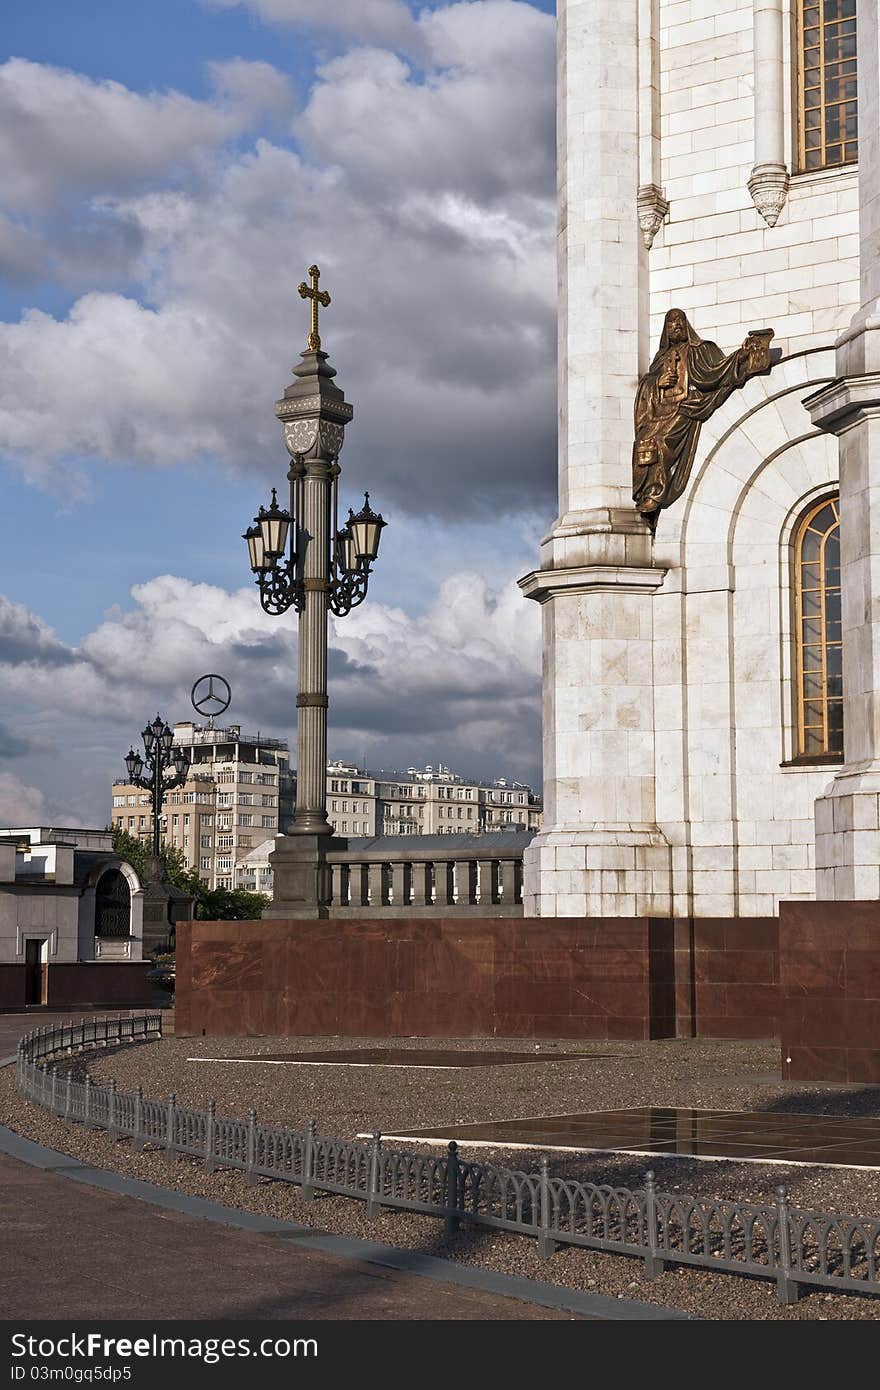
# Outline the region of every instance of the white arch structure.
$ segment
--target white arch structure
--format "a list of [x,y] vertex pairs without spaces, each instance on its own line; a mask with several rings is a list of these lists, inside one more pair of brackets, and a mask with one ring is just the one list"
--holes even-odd
[[120,872],[126,880],[131,896],[130,934],[132,939],[127,945],[126,959],[137,960],[142,959],[143,921],[143,887],[135,870],[126,860],[113,857],[94,865],[86,879],[79,902],[78,921],[78,959],[83,960],[94,960],[96,956],[95,922],[96,916],[96,897],[99,881],[106,873],[114,870]]

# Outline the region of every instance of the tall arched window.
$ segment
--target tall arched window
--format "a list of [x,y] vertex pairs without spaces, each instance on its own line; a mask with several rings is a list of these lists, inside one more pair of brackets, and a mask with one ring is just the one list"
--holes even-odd
[[798,29],[799,170],[810,171],[854,162],[858,156],[857,68],[856,53],[856,0],[798,0]]
[[843,703],[839,515],[839,498],[831,497],[819,502],[807,512],[796,531],[794,552],[796,609],[798,756],[805,759],[841,758],[843,754]]

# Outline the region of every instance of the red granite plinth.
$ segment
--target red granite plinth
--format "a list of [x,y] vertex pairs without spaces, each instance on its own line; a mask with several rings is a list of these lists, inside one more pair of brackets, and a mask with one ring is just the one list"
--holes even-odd
[[782,1051],[785,1075],[793,1080],[880,1084],[880,902],[838,902],[782,903],[780,915],[780,971],[782,1006]]
[[[46,973],[47,997],[46,1006],[54,1009],[90,1006],[113,1008],[129,1008],[150,1007],[153,995],[152,984],[147,977],[151,962],[64,962],[50,961]],[[0,1009],[24,1008],[27,1002],[27,968],[23,963],[0,964]]]
[[149,1007],[152,1001],[152,986],[147,977],[152,962],[50,962],[47,974],[47,1007],[63,1008],[81,1005],[128,1008]]
[[642,1040],[651,1036],[649,920],[503,919],[379,919],[315,921],[190,922],[177,927],[175,1028],[178,1034],[223,1036],[282,1035],[505,1037]]
[[0,1008],[11,1009],[24,1007],[27,1000],[27,967],[22,963],[0,963]]

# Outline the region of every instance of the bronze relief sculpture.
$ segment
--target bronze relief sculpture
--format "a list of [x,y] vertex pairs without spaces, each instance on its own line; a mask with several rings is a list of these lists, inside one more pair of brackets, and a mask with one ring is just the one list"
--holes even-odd
[[635,439],[633,451],[633,498],[636,508],[654,529],[659,512],[680,498],[690,475],[702,423],[714,413],[735,389],[741,388],[750,377],[770,371],[772,361],[770,345],[773,329],[750,331],[741,347],[726,357],[715,343],[700,339],[681,309],[670,309],[666,315],[659,348],[647,373],[639,381],[635,404]]

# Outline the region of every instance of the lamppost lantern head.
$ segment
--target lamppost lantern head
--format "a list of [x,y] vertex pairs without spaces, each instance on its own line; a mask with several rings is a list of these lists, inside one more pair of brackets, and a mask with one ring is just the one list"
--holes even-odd
[[264,572],[271,567],[271,560],[267,560],[265,555],[261,529],[258,525],[253,525],[247,529],[243,536],[247,543],[248,547],[250,565],[253,572],[258,573]]
[[144,745],[148,760],[152,753],[155,737],[153,726],[148,723],[141,735]]
[[378,553],[381,529],[387,524],[380,514],[374,512],[369,505],[369,493],[366,491],[363,509],[355,515],[349,508],[349,516],[346,529],[351,533],[354,552],[359,563],[369,566],[375,561]]
[[336,539],[336,555],[338,564],[345,573],[352,574],[356,572],[358,567],[358,559],[353,535],[347,524],[343,529],[337,532]]
[[129,783],[136,783],[143,769],[143,761],[138,753],[131,747],[125,759],[125,763],[129,778]]
[[290,522],[290,514],[278,506],[276,489],[273,487],[271,504],[268,509],[261,507],[255,522],[258,525],[262,540],[264,555],[268,557],[280,557],[285,550]]
[[165,723],[160,736],[161,745],[165,755],[170,754],[173,742],[173,730]]
[[176,775],[181,781],[185,781],[189,768],[189,762],[184,748],[178,748],[175,753],[174,758],[174,766]]

